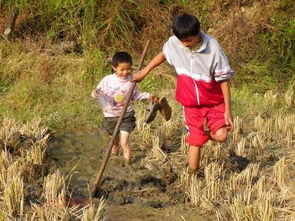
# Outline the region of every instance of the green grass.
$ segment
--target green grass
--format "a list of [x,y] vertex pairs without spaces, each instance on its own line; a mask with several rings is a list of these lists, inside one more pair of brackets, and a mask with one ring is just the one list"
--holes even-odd
[[[22,52],[22,48],[15,43],[15,47],[10,48],[8,43],[2,42],[0,49],[3,55],[0,64],[1,75],[0,76],[0,105],[1,119],[7,116],[13,117],[24,122],[28,121],[37,116],[41,117],[47,125],[53,128],[90,127],[96,126],[100,124],[102,117],[101,108],[97,101],[90,97],[91,92],[102,78],[104,76],[111,73],[111,66],[106,61],[105,54],[98,50],[93,49],[82,56],[78,56],[74,54],[56,56],[52,56],[35,52],[26,53]],[[155,93],[162,89],[162,85],[168,86],[164,77],[156,77],[152,76],[138,86],[143,90]],[[134,61],[138,60],[135,56]]]
[[[87,126],[92,126],[100,123],[101,113],[97,103],[90,98],[90,92],[104,75],[109,74],[111,69],[107,61],[115,51],[124,50],[130,52],[136,62],[147,39],[152,39],[150,58],[160,50],[164,42],[170,34],[170,12],[175,12],[180,9],[193,13],[199,17],[204,31],[209,29],[218,40],[228,56],[231,65],[236,72],[233,82],[234,111],[242,115],[244,111],[259,112],[260,105],[264,98],[263,94],[270,90],[282,94],[294,83],[295,69],[295,20],[294,16],[295,8],[292,0],[267,1],[261,2],[256,0],[225,3],[219,0],[193,2],[184,0],[143,2],[134,0],[122,1],[104,1],[55,0],[49,1],[15,0],[2,0],[2,8],[7,11],[16,5],[20,10],[20,19],[17,24],[17,31],[13,44],[0,38],[0,103],[1,118],[8,115],[14,116],[18,119],[26,121],[37,115],[45,119],[49,126],[56,128]],[[172,76],[168,75],[169,70],[164,67],[152,72],[139,86],[142,91],[146,91],[156,94],[164,90],[170,90],[174,94],[175,81]],[[44,42],[45,48],[68,41],[74,41],[77,46],[71,53],[60,55],[51,55],[43,51],[39,52],[33,50],[30,46],[40,47]],[[247,13],[251,13],[264,8],[268,10],[253,17],[245,17]],[[27,43],[24,39],[30,39],[31,45]],[[238,23],[233,23],[233,16]]]
[[[82,57],[74,55],[51,57],[47,55],[42,55],[34,53],[21,53],[17,49],[11,50],[10,55],[1,60],[0,65],[2,74],[0,76],[1,100],[1,113],[4,115],[11,115],[21,120],[26,121],[35,116],[39,116],[45,119],[50,126],[55,127],[75,127],[90,124],[99,124],[101,116],[97,103],[90,98],[91,91],[95,86],[98,81],[104,74],[104,61],[103,54],[96,50]],[[3,50],[8,54],[6,45],[2,44]]]

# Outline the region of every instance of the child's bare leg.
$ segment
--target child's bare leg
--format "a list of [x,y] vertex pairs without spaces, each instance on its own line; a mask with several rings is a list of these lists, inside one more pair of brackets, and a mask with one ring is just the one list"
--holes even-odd
[[120,140],[121,146],[123,150],[123,156],[127,163],[130,163],[131,159],[131,149],[129,145],[129,133],[124,131],[121,131],[121,136]]
[[119,151],[119,137],[118,135],[114,141],[114,143],[112,147],[112,154],[114,155],[118,155]]
[[225,127],[221,127],[223,128],[218,129],[216,133],[214,134],[213,135],[211,131],[210,135],[210,139],[215,140],[213,141],[224,142],[226,140],[228,132],[228,129]]
[[188,155],[188,161],[190,173],[196,173],[196,172],[199,168],[201,153],[201,147],[197,146],[194,146],[190,145]]

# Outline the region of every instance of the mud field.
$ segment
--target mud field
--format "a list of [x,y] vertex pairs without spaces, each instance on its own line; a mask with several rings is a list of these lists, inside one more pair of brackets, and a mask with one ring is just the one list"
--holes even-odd
[[[144,160],[147,156],[148,150],[142,150],[133,145],[132,150],[133,158],[132,165],[126,167],[122,156],[110,156],[97,196],[106,198],[105,216],[103,220],[107,221],[118,220],[199,220],[214,220],[211,215],[202,216],[199,211],[191,206],[184,204],[190,200],[176,181],[179,175],[173,171],[171,165],[163,163],[161,168],[152,171],[146,168]],[[102,131],[89,132],[88,131],[74,132],[58,132],[51,141],[48,150],[55,159],[64,173],[72,173],[71,186],[73,190],[73,200],[80,201],[87,200],[89,195],[88,186],[92,187],[96,173],[101,165],[101,161],[104,155],[108,140],[107,134]],[[176,152],[176,148],[165,151]]]
[[[132,136],[131,143],[133,161],[131,166],[125,167],[123,157],[111,156],[107,165],[97,197],[106,199],[103,220],[235,220],[242,220],[248,218],[252,220],[291,220],[295,217],[294,210],[294,168],[295,164],[294,141],[295,132],[294,128],[294,114],[288,112],[291,103],[287,102],[277,114],[269,114],[269,110],[274,108],[279,101],[274,102],[275,94],[270,93],[264,96],[263,105],[266,114],[253,117],[236,117],[234,128],[225,143],[209,142],[202,147],[201,165],[196,179],[191,179],[186,170],[186,160],[188,147],[185,141],[186,134],[180,114],[175,115],[171,120],[166,122],[159,117],[151,124],[145,125],[144,120],[144,111],[138,111],[137,120],[137,127]],[[61,165],[61,169],[66,173],[72,172],[71,188],[75,192],[71,195],[79,199],[87,197],[91,188],[105,152],[108,140],[104,131],[80,131],[56,133],[48,149]],[[173,106],[176,113],[180,113],[175,104]]]

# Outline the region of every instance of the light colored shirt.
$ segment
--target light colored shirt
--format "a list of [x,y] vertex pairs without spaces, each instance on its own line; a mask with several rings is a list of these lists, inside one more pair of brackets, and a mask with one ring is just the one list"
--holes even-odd
[[[103,78],[97,86],[99,93],[98,99],[102,107],[104,116],[107,117],[119,117],[125,103],[125,99],[127,95],[132,84],[131,79],[131,75],[126,78],[128,79],[121,79],[115,74],[108,75]],[[133,92],[132,97],[127,109],[127,113],[133,110],[132,101],[144,99],[150,99],[150,93],[144,92],[143,93],[139,92],[137,86],[136,86]]]
[[201,46],[195,46],[192,50],[182,45],[179,39],[175,36],[171,36],[168,40],[163,47],[163,52],[166,59],[169,64],[175,67],[176,71],[178,75],[186,75],[196,80],[204,81],[208,83],[212,81],[213,77],[217,82],[222,81],[231,78],[234,72],[230,67],[228,60],[226,56],[220,46],[218,42],[212,37],[208,35],[201,31],[200,34],[203,40]]
[[184,46],[176,36],[171,36],[166,42],[163,47],[163,53],[167,62],[175,68],[177,75],[177,81],[175,97],[182,105],[187,107],[206,106],[218,105],[224,102],[222,90],[219,82],[230,79],[234,73],[232,69],[230,68],[228,60],[221,48],[219,44],[215,39],[201,31],[200,34],[202,38],[201,46],[197,44],[192,50]]

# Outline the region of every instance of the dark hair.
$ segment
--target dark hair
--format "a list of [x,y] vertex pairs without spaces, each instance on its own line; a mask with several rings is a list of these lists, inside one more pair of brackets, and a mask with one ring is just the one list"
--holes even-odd
[[183,39],[191,36],[195,36],[199,34],[200,30],[200,23],[196,17],[192,15],[186,13],[182,13],[174,17],[172,28],[174,35],[179,39]]
[[128,63],[132,64],[132,59],[131,55],[126,52],[121,52],[123,51],[115,53],[113,57],[112,58],[112,66],[117,67],[119,63]]

